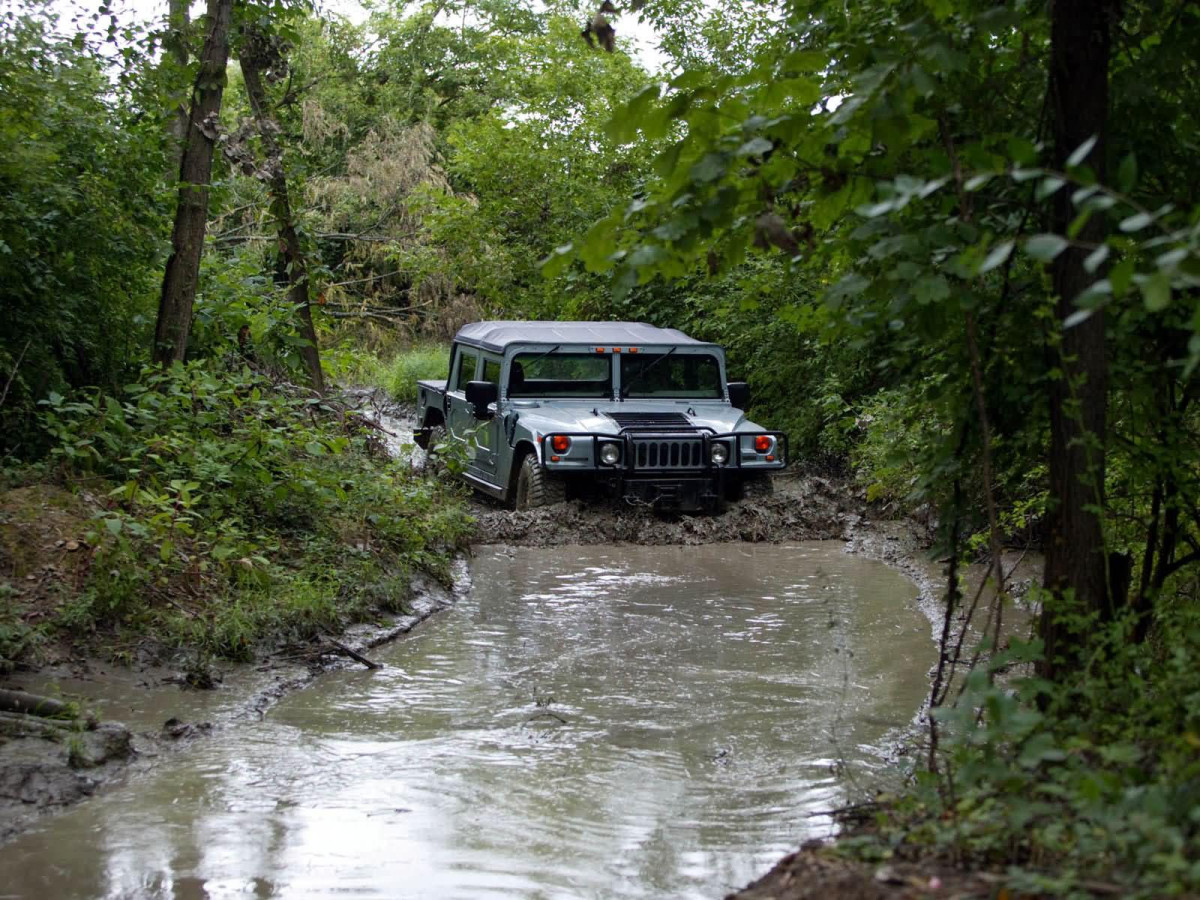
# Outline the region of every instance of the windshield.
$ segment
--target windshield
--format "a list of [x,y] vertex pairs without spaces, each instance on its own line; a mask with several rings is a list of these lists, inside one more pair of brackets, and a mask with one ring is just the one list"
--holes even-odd
[[724,395],[718,359],[713,355],[681,354],[668,351],[663,353],[621,357],[621,380],[623,397],[644,398],[663,397],[695,399],[722,399]]
[[511,365],[508,386],[508,397],[550,397],[595,399],[611,397],[611,358],[607,355],[579,353],[534,352],[518,354]]

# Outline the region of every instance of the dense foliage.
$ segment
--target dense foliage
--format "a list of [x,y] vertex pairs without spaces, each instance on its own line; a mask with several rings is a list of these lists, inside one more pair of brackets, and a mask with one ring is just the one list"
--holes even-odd
[[[366,595],[346,596],[335,580],[382,584],[418,567],[439,572],[465,533],[461,512],[440,486],[371,456],[368,430],[341,402],[301,391],[306,338],[293,288],[303,279],[329,375],[376,382],[407,398],[415,375],[445,371],[444,340],[463,322],[490,316],[641,319],[725,344],[733,375],[750,381],[755,419],[787,429],[804,464],[847,475],[886,510],[932,509],[941,525],[936,553],[948,559],[946,668],[933,692],[932,729],[909,795],[884,812],[863,853],[940,853],[960,863],[1012,866],[1015,885],[1070,893],[1089,880],[1148,895],[1200,890],[1196,863],[1200,672],[1200,444],[1195,399],[1200,358],[1200,185],[1191,162],[1198,138],[1200,11],[1188,0],[1079,4],[1038,0],[784,0],[771,4],[653,0],[636,7],[660,40],[661,71],[649,72],[624,50],[634,14],[615,15],[616,51],[592,3],[380,3],[361,25],[276,4],[236,4],[232,60],[253,32],[272,49],[256,110],[241,71],[231,64],[219,121],[207,123],[218,149],[185,367],[145,370],[176,189],[168,122],[193,79],[204,27],[112,35],[119,54],[99,49],[105,18],[62,27],[36,5],[8,9],[0,20],[0,295],[0,450],[10,471],[104,486],[95,551],[110,561],[71,603],[65,620],[82,629],[156,621],[178,640],[241,656],[254,635],[332,625]],[[957,574],[970,560],[992,565],[992,623],[1012,599],[997,553],[1003,544],[1049,550],[1054,573],[1073,562],[1103,573],[1100,587],[1055,574],[1034,598],[1047,612],[1031,641],[956,647],[954,612],[976,607]],[[1079,8],[1103,40],[1082,43],[1061,11]],[[1062,543],[1065,509],[1094,530],[1095,540]],[[1107,57],[1063,79],[1063,62],[1083,47]],[[1086,110],[1103,126],[1068,139]],[[27,647],[29,636],[5,618],[0,629]],[[158,50],[187,47],[182,68]]]

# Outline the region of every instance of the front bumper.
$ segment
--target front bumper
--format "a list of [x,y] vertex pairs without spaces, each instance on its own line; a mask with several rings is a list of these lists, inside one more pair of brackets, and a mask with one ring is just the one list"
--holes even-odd
[[[616,435],[560,432],[548,434],[540,439],[542,463],[547,472],[568,477],[589,478],[613,488],[618,495],[627,499],[657,506],[685,509],[711,508],[723,496],[726,484],[781,470],[788,464],[787,434],[773,431],[737,432],[718,434],[703,432],[653,432],[633,431]],[[604,463],[601,450],[607,445],[615,445],[619,455],[614,463]],[[563,452],[554,449],[556,438],[570,441]],[[756,449],[756,441],[766,438],[766,449]],[[714,461],[714,447],[722,447],[724,452]]]

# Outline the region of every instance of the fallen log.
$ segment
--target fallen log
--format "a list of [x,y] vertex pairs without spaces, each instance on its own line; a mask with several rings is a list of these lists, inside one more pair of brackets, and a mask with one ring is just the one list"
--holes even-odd
[[0,689],[0,712],[17,713],[45,718],[74,720],[84,718],[90,728],[96,726],[96,717],[89,715],[83,717],[76,705],[59,700],[18,690]]

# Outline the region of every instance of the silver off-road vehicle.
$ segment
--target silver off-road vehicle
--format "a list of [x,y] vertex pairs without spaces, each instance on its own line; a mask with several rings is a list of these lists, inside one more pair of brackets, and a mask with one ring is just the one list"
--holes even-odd
[[419,380],[416,443],[424,449],[459,441],[467,448],[466,480],[478,490],[526,510],[565,499],[568,490],[601,490],[633,502],[684,511],[711,509],[746,492],[768,492],[770,474],[787,463],[787,436],[749,422],[742,411],[749,397],[745,383],[726,383],[723,349],[691,338],[681,332],[640,323],[495,321],[466,325],[454,338],[448,381]]

